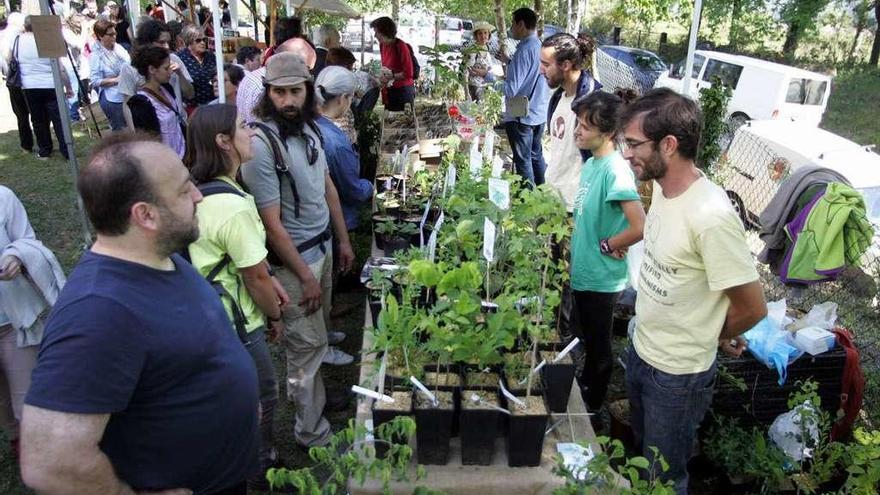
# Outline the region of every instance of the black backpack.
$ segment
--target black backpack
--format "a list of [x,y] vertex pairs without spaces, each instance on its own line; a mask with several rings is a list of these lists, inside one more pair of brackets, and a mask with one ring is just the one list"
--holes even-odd
[[[248,321],[235,298],[226,290],[220,282],[215,280],[218,274],[228,266],[231,260],[228,254],[224,254],[223,258],[213,267],[205,277],[206,281],[210,284],[221,300],[227,297],[231,304],[231,308],[233,316],[233,323],[239,338],[244,343],[246,342],[247,334],[246,328]],[[240,197],[246,197],[243,192],[228,183],[221,180],[214,180],[202,183],[197,186],[203,196],[205,197],[217,194],[234,194]],[[181,251],[180,253],[182,257],[191,263],[188,248]]]
[[409,43],[403,42],[409,49],[413,67],[413,81],[418,80],[420,76],[420,71],[421,67],[415,55],[415,52],[413,48]]

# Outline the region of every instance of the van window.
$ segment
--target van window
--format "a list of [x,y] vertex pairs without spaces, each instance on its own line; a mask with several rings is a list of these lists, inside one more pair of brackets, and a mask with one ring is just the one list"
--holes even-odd
[[827,81],[819,81],[810,79],[794,78],[790,82],[786,97],[786,103],[802,104],[809,105],[822,105],[827,87]]
[[743,70],[742,66],[712,59],[708,63],[702,79],[705,81],[710,82],[717,76],[724,85],[732,89],[736,89],[740,77]]
[[[677,79],[683,79],[686,63],[686,59],[682,59],[680,62],[674,65],[670,72],[670,77]],[[695,53],[693,68],[691,77],[695,78],[699,77],[699,74],[705,61],[705,57]]]
[[444,19],[444,24],[442,29],[447,30],[459,31],[463,29],[462,23],[461,19],[449,18]]

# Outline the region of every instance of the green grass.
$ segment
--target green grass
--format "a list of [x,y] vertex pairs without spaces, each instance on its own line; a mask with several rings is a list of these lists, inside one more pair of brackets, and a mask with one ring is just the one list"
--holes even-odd
[[[17,132],[0,133],[0,184],[12,189],[23,203],[38,238],[53,250],[68,274],[85,248],[80,216],[77,209],[72,176],[68,165],[56,151],[53,159],[41,161],[19,149]],[[308,456],[297,448],[293,440],[294,408],[286,399],[285,361],[282,348],[273,345],[272,351],[279,387],[282,391],[276,414],[276,445],[286,466],[293,469],[309,465]],[[350,314],[332,320],[331,329],[345,331],[349,336],[339,347],[351,354],[357,355],[361,347],[364,316],[363,310],[364,292],[349,292],[339,295],[337,303],[361,304]],[[6,436],[0,431],[0,495],[16,495],[33,493],[22,485],[17,464],[9,448]],[[342,367],[326,366],[322,368],[326,386],[347,389],[358,381],[358,368],[356,364]],[[348,410],[327,415],[335,432],[345,427],[349,419],[354,417],[354,401]],[[77,156],[81,162],[86,158],[91,141],[85,134],[75,134]],[[352,237],[356,254],[369,253],[370,237],[356,234]]]
[[842,70],[833,80],[831,93],[827,109],[822,122],[821,127],[860,144],[868,145],[872,144],[880,146],[880,121],[878,117],[880,113],[880,69],[860,67],[851,69]]

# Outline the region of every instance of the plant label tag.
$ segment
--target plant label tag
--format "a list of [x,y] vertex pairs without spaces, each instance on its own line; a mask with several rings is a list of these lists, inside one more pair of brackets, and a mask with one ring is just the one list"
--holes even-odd
[[[385,351],[383,354],[378,373],[378,381],[377,392],[383,395],[384,391],[386,370],[387,368],[387,361],[388,347],[386,344]],[[384,292],[381,298],[381,308],[384,309]]]
[[424,229],[431,206],[430,198],[425,207],[419,226],[420,243],[420,247],[424,247],[425,245],[424,233]]
[[482,171],[483,157],[479,149],[478,142],[478,138],[476,138],[472,144],[469,155],[469,168],[471,176],[475,180],[479,179]]
[[443,197],[445,197],[447,193],[452,191],[455,188],[457,168],[451,163],[447,170],[446,177],[444,184],[443,193]]
[[495,178],[489,178],[488,182],[489,188],[489,198],[500,210],[508,210],[510,207],[510,183],[506,180]]
[[552,362],[556,363],[562,359],[570,352],[576,347],[579,342],[579,338],[575,337],[561,352],[559,352]]
[[377,400],[387,403],[393,403],[395,402],[393,398],[389,396],[361,387],[357,385],[352,385],[351,390],[355,393]]
[[445,213],[441,212],[429,238],[428,247],[428,256],[430,261],[434,262],[435,258],[437,241],[439,232],[441,227],[444,220],[444,214]]
[[503,381],[499,379],[499,386],[502,393],[506,398],[520,407],[525,408],[526,404],[521,400],[515,396],[504,387]]
[[485,134],[482,152],[483,157],[484,161],[492,161],[494,154],[494,146],[496,135],[490,128]]
[[522,380],[519,383],[519,385],[523,385],[527,383],[528,379],[528,377],[539,372],[546,364],[546,360],[542,360],[535,368],[531,370],[529,374]]
[[438,401],[434,394],[429,391],[420,381],[413,376],[411,376],[410,379],[411,383],[413,383],[421,393],[425,395],[431,401],[434,406],[438,406]]
[[496,178],[500,177],[503,170],[504,163],[501,157],[497,156],[493,156],[491,160],[492,162],[491,176]]
[[494,260],[494,248],[496,236],[496,225],[487,218],[484,218],[483,254],[488,263],[492,263]]

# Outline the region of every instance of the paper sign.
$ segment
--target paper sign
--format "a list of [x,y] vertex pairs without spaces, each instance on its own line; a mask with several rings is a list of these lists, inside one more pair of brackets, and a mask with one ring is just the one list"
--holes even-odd
[[490,263],[494,261],[494,247],[496,236],[496,226],[491,221],[484,217],[483,256]]
[[481,176],[483,161],[483,157],[479,149],[479,138],[475,136],[470,149],[469,158],[469,170],[473,179],[477,179]]
[[424,233],[424,229],[431,206],[431,202],[429,199],[426,204],[424,212],[419,225],[420,247],[425,247]]
[[67,56],[67,53],[63,37],[60,17],[52,15],[43,15],[35,16],[31,15],[30,18],[33,33],[37,47],[37,53],[39,58],[62,58]]
[[491,176],[496,178],[500,177],[503,170],[504,161],[498,156],[492,156],[492,163]]
[[494,151],[495,133],[491,130],[487,130],[484,140],[482,153],[484,161],[488,161],[491,162],[494,155]]
[[490,178],[488,183],[489,187],[489,198],[500,210],[506,210],[510,208],[510,186],[509,181],[496,178]]

